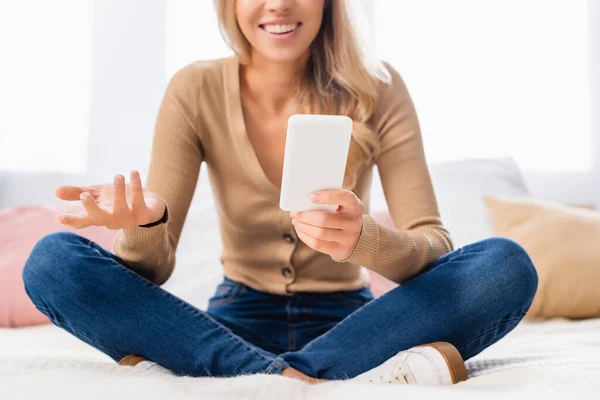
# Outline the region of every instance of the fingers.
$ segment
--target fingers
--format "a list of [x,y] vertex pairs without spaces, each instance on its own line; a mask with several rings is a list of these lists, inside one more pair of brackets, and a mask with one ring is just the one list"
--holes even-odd
[[323,204],[338,205],[340,206],[336,212],[353,214],[362,214],[363,207],[360,200],[352,191],[344,189],[332,189],[328,190],[322,190],[315,192],[311,197],[312,203]]
[[88,193],[83,192],[85,193],[81,193],[80,198],[82,202],[87,213],[91,219],[94,225],[102,226],[107,224],[109,220],[110,213],[105,210],[101,209],[98,204],[92,196]]
[[339,246],[337,243],[318,239],[311,236],[307,234],[302,231],[297,231],[298,237],[308,246],[313,249],[322,253],[329,254],[335,251]]
[[77,229],[81,229],[93,225],[93,222],[90,216],[85,212],[74,214],[61,214],[56,216],[55,220],[60,223],[66,225],[70,226]]
[[58,187],[55,192],[56,197],[63,200],[67,200],[71,201],[80,200],[80,194],[86,192],[92,194],[93,198],[96,194],[97,190],[92,187],[84,187],[68,185],[64,185]]
[[325,241],[334,242],[344,242],[345,236],[345,231],[341,229],[324,228],[307,224],[293,219],[292,222],[295,227],[297,232],[301,232],[313,238]]
[[125,181],[123,175],[117,174],[114,178],[113,203],[113,210],[114,218],[120,221],[126,220],[132,217],[129,207],[127,203],[126,194],[126,188]]
[[354,225],[353,220],[344,215],[343,215],[325,210],[309,210],[311,211],[291,212],[291,217],[300,222],[318,227],[338,229],[351,229]]
[[[59,186],[56,191],[57,197],[66,200],[81,200],[86,212],[76,214],[62,214],[56,217],[56,221],[77,228],[82,228],[93,225],[98,226],[105,226],[110,229],[118,229],[122,227],[138,224],[138,219],[143,222],[147,219],[148,211],[144,199],[144,193],[138,171],[131,171],[131,197],[132,205],[131,210],[128,204],[127,186],[124,177],[119,174],[115,175],[112,187],[110,184],[85,186]],[[106,198],[112,188],[112,200]]]
[[141,179],[138,171],[133,170],[130,174],[131,198],[133,215],[134,215],[136,221],[140,222],[144,222],[148,220],[148,211],[144,199],[143,189]]

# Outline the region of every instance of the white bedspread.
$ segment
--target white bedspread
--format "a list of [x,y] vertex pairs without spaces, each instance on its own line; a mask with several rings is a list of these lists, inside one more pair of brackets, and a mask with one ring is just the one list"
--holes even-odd
[[[120,366],[107,356],[54,325],[15,329],[0,329],[0,400],[15,399],[67,400],[118,399],[122,398],[151,400],[180,399],[316,399],[423,399],[431,398],[448,400],[487,399],[600,399],[600,319],[580,321],[555,320],[544,322],[523,322],[503,339],[467,363],[471,377],[468,381],[449,387],[397,386],[375,386],[348,381],[311,385],[280,376],[256,375],[231,378],[203,378],[175,377]],[[203,204],[203,208],[187,217],[178,250],[178,262],[174,273],[164,287],[194,305],[205,309],[208,298],[222,277],[217,255],[220,251],[216,217],[210,207]],[[198,193],[200,199],[211,199],[204,193]]]
[[98,399],[134,397],[152,400],[157,399],[331,399],[335,398],[356,399],[374,398],[379,399],[425,398],[461,399],[502,398],[541,398],[600,399],[600,319],[574,322],[557,320],[543,322],[524,322],[502,340],[468,362],[471,378],[467,381],[451,387],[397,386],[375,386],[350,382],[331,382],[321,385],[312,386],[280,376],[258,375],[233,378],[204,378],[174,377],[120,366],[102,353],[53,325],[18,329],[0,329],[0,399]]

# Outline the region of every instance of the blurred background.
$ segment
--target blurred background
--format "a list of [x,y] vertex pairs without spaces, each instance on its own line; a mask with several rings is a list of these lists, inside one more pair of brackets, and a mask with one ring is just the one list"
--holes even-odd
[[[402,75],[413,98],[421,123],[429,163],[460,159],[512,157],[522,169],[532,194],[567,202],[600,206],[600,61],[600,0],[364,0],[355,2],[362,20],[360,28],[371,52],[392,64]],[[215,58],[232,54],[220,37],[212,0],[0,0],[0,206],[55,202],[54,189],[58,184],[109,183],[116,172],[128,176],[129,169],[139,169],[145,180],[155,119],[166,84],[176,70],[195,60]]]
[[[600,246],[600,32],[600,0],[343,0],[355,7],[357,27],[368,52],[391,63],[404,79],[415,104],[422,129],[426,154],[442,218],[456,248],[496,235],[518,241],[531,256],[540,278],[532,315],[543,320],[524,324],[472,363],[469,372],[488,376],[467,381],[470,394],[495,392],[524,394],[577,393],[577,398],[597,398],[600,366]],[[54,196],[58,185],[110,183],[117,172],[128,177],[130,169],[138,169],[146,181],[157,112],[168,81],[178,69],[194,61],[231,55],[220,35],[212,0],[0,0],[0,382],[0,393],[31,393],[20,398],[72,399],[114,388],[114,398],[121,398],[124,391],[139,394],[141,386],[150,392],[144,398],[158,398],[157,386],[127,379],[94,363],[114,360],[56,326],[33,304],[25,291],[21,272],[34,245],[43,236],[59,231],[73,231],[110,251],[118,231],[93,226],[78,230],[57,223],[53,216],[81,203],[64,204]],[[219,226],[205,163],[177,248],[177,267],[163,288],[202,310],[223,278]],[[376,170],[369,205],[378,222],[393,227]],[[397,285],[369,270],[371,291],[378,297]],[[243,381],[221,386],[225,398],[233,393],[263,393]],[[218,387],[202,381],[199,388],[213,398]],[[59,378],[65,389],[54,397],[49,390]],[[286,391],[275,385],[261,385],[277,391],[278,396]],[[179,392],[186,393],[193,388],[186,382]],[[83,294],[72,301],[87,301]],[[512,288],[498,287],[511,295]]]

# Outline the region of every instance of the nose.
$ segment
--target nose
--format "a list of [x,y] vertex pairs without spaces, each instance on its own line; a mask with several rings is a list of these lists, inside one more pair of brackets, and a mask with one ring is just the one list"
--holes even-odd
[[290,12],[293,6],[294,0],[267,0],[265,4],[266,9],[270,12],[278,14]]

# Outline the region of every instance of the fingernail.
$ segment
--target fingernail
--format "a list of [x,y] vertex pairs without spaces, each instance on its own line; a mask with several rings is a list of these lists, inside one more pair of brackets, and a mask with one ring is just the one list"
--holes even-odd
[[292,219],[292,224],[295,225],[296,224],[296,220],[294,219]]
[[116,175],[114,179],[114,184],[117,186],[121,186],[123,182],[123,177],[120,175]]
[[80,200],[85,203],[89,202],[88,201],[88,199],[86,195],[82,193],[80,196]]
[[137,171],[132,171],[130,177],[131,180],[136,180],[138,176]]
[[313,202],[318,202],[319,200],[320,195],[317,193],[313,193],[310,197]]
[[290,216],[293,218],[297,217],[296,216],[296,212],[295,211],[291,211],[293,212],[290,212]]

